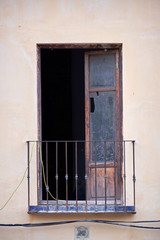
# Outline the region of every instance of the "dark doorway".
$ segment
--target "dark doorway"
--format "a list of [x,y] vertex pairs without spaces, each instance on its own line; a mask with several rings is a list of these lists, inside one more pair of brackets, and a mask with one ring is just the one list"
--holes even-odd
[[[84,49],[54,49],[42,48],[40,53],[41,57],[41,98],[42,120],[42,141],[48,141],[53,140],[62,141],[58,143],[58,199],[66,199],[66,182],[65,175],[66,177],[65,154],[65,144],[63,141],[70,140],[85,140],[85,108],[84,77]],[[49,189],[53,196],[56,197],[56,143],[48,142],[47,147],[45,142],[42,144],[44,169],[48,171],[48,183]],[[68,200],[75,200],[75,151],[74,142],[69,142],[67,148],[68,179]],[[81,200],[85,199],[85,158],[84,143],[78,143],[78,163],[78,199]],[[46,201],[46,191],[43,180],[42,195],[42,199]],[[54,200],[50,195],[48,200]],[[48,163],[45,162],[48,157]],[[47,154],[46,151],[46,146],[47,148]]]

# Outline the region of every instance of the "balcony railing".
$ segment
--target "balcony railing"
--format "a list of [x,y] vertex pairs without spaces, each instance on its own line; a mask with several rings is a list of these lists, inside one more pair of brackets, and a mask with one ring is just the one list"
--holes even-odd
[[27,141],[28,155],[28,213],[34,213],[96,213],[119,212],[130,212],[135,213],[135,140],[126,140],[124,141],[40,141]]

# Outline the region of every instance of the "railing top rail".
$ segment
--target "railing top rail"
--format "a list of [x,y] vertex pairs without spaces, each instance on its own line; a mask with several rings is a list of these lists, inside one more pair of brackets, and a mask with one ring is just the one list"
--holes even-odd
[[32,142],[40,142],[38,143],[45,142],[51,142],[55,143],[58,142],[62,143],[69,142],[67,143],[78,142],[82,142],[80,143],[87,142],[114,142],[112,143],[117,142],[135,142],[135,140],[93,140],[89,141],[83,140],[29,140],[31,141],[26,141],[27,143]]

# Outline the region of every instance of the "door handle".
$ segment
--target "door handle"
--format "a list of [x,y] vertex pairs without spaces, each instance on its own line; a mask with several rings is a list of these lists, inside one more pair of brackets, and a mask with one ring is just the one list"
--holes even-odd
[[94,112],[95,110],[95,108],[94,97],[91,97],[90,100],[90,112]]

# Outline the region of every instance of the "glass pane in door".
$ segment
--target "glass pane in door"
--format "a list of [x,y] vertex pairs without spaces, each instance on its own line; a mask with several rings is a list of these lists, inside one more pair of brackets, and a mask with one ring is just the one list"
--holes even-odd
[[90,55],[90,89],[97,89],[115,88],[115,54],[112,53],[113,54]]
[[[92,106],[90,106],[90,139],[91,143],[90,148],[90,160],[91,162],[95,162],[104,163],[105,160],[108,161],[114,161],[114,143],[116,131],[115,114],[115,108],[116,104],[115,101],[116,97],[116,93],[113,91],[109,91],[107,92],[98,92],[90,93],[90,102]],[[103,158],[106,154],[106,159]],[[106,145],[105,146],[104,141],[106,141]]]

